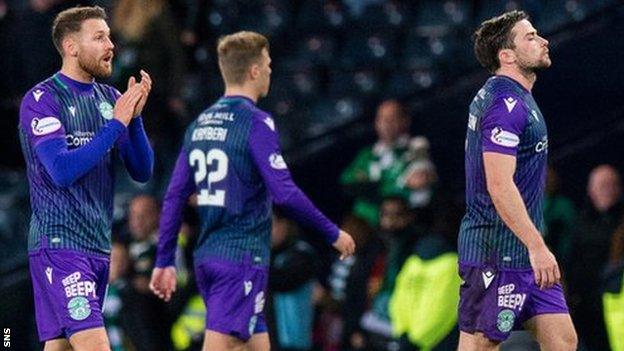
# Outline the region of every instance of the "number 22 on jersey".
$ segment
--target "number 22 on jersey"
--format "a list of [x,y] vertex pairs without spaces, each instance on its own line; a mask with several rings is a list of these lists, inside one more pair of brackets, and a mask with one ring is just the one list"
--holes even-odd
[[[199,192],[197,200],[199,206],[218,206],[223,207],[225,204],[225,190],[216,189],[216,184],[222,181],[227,177],[228,169],[228,157],[225,152],[216,148],[205,152],[200,149],[193,149],[189,155],[189,162],[191,166],[195,168],[194,179],[199,188]],[[211,166],[216,163],[214,170],[208,171],[208,166]]]

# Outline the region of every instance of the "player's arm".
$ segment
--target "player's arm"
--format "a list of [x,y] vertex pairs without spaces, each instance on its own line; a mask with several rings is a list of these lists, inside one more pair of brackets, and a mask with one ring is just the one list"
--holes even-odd
[[[151,79],[146,72],[141,71],[142,77],[141,82],[137,83],[133,77],[130,78],[128,84],[128,90],[137,84],[142,86],[143,94],[134,110],[133,117],[127,129],[118,140],[116,145],[119,150],[120,155],[131,177],[135,180],[141,182],[146,182],[150,179],[153,172],[154,154],[144,129],[141,113],[151,90]],[[119,92],[115,90],[116,97],[122,96]]]
[[349,234],[341,230],[315,207],[309,199],[297,186],[293,181],[287,166],[281,154],[278,141],[278,135],[272,119],[266,116],[254,116],[248,145],[253,159],[273,199],[274,203],[285,211],[287,215],[300,223],[321,233],[326,241],[340,251],[342,258],[352,255],[355,249],[355,245]]
[[[27,94],[24,99],[20,111],[20,123],[43,166],[56,185],[67,188],[98,164],[117,139],[126,129],[124,123],[117,119],[113,119],[103,126],[89,143],[85,145],[72,150],[67,149],[65,131],[59,119],[60,107],[50,92],[43,91],[37,100],[32,93]],[[134,104],[138,99],[138,95],[134,94]]]
[[150,284],[150,289],[158,296],[168,302],[176,287],[175,254],[177,247],[178,234],[182,223],[182,213],[188,201],[189,197],[193,192],[195,188],[193,174],[188,161],[188,153],[183,149],[180,153],[176,162],[171,180],[164,198],[159,227],[159,237],[158,241],[156,262]]
[[164,198],[159,228],[160,233],[158,243],[156,267],[162,267],[173,266],[175,262],[175,253],[177,245],[177,236],[182,224],[182,213],[187,203],[190,196],[195,189],[195,185],[192,170],[190,166],[187,152],[183,149],[179,155],[174,168],[173,174]]
[[484,116],[481,125],[484,167],[488,192],[499,215],[508,228],[513,232],[528,249],[531,263],[534,271],[536,283],[542,288],[551,286],[560,280],[560,274],[558,266],[554,257],[547,247],[540,233],[530,218],[523,200],[514,180],[514,175],[516,168],[516,157],[519,138],[526,126],[526,109],[520,100],[516,102],[518,106],[508,107],[503,98],[498,98],[488,110]]

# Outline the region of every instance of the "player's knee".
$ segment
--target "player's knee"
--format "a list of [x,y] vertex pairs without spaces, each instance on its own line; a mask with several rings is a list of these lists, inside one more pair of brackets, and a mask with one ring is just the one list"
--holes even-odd
[[578,338],[576,332],[573,330],[569,332],[562,334],[559,344],[560,344],[557,350],[564,351],[573,351],[577,350],[578,342]]
[[498,343],[491,340],[484,335],[480,333],[476,333],[474,341],[475,341],[476,350],[481,351],[492,351],[497,350],[498,344]]

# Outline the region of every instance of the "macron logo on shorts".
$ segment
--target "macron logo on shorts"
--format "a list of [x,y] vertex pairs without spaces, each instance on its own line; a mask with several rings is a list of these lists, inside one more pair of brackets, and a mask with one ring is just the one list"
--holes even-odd
[[50,284],[52,284],[52,269],[51,267],[47,267],[45,271],[45,273]]
[[486,272],[482,272],[482,277],[484,282],[485,288],[486,289],[489,287],[492,282],[495,275],[492,271],[484,271]]

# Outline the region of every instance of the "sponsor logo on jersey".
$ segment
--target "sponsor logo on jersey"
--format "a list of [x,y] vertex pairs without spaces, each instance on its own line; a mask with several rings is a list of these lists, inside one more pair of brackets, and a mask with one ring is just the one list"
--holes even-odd
[[33,96],[36,101],[36,102],[40,102],[39,101],[41,97],[44,93],[45,92],[40,89],[36,89],[38,90],[33,91]]
[[86,145],[92,140],[95,134],[94,132],[75,131],[72,133],[66,134],[66,143],[69,148],[74,148]]
[[113,118],[113,106],[108,102],[104,101],[99,104],[99,110],[103,118],[107,120],[112,120]]
[[281,154],[274,153],[269,156],[269,162],[272,168],[276,169],[277,170],[282,170],[287,169],[287,166]]
[[61,128],[61,123],[59,119],[55,117],[45,117],[40,119],[35,117],[31,122],[31,126],[33,134],[37,136],[41,136],[49,134],[55,132]]
[[541,141],[536,144],[535,151],[539,153],[548,150],[548,141],[547,137],[544,137]]
[[492,130],[491,135],[491,141],[496,144],[501,146],[508,147],[516,147],[520,141],[517,135],[510,132],[504,130],[500,127],[497,127]]
[[228,112],[205,112],[199,115],[198,120],[198,125],[221,125],[225,121],[234,121],[234,113]]
[[508,97],[504,99],[505,104],[509,113],[511,113],[518,101],[515,99],[511,97]]

